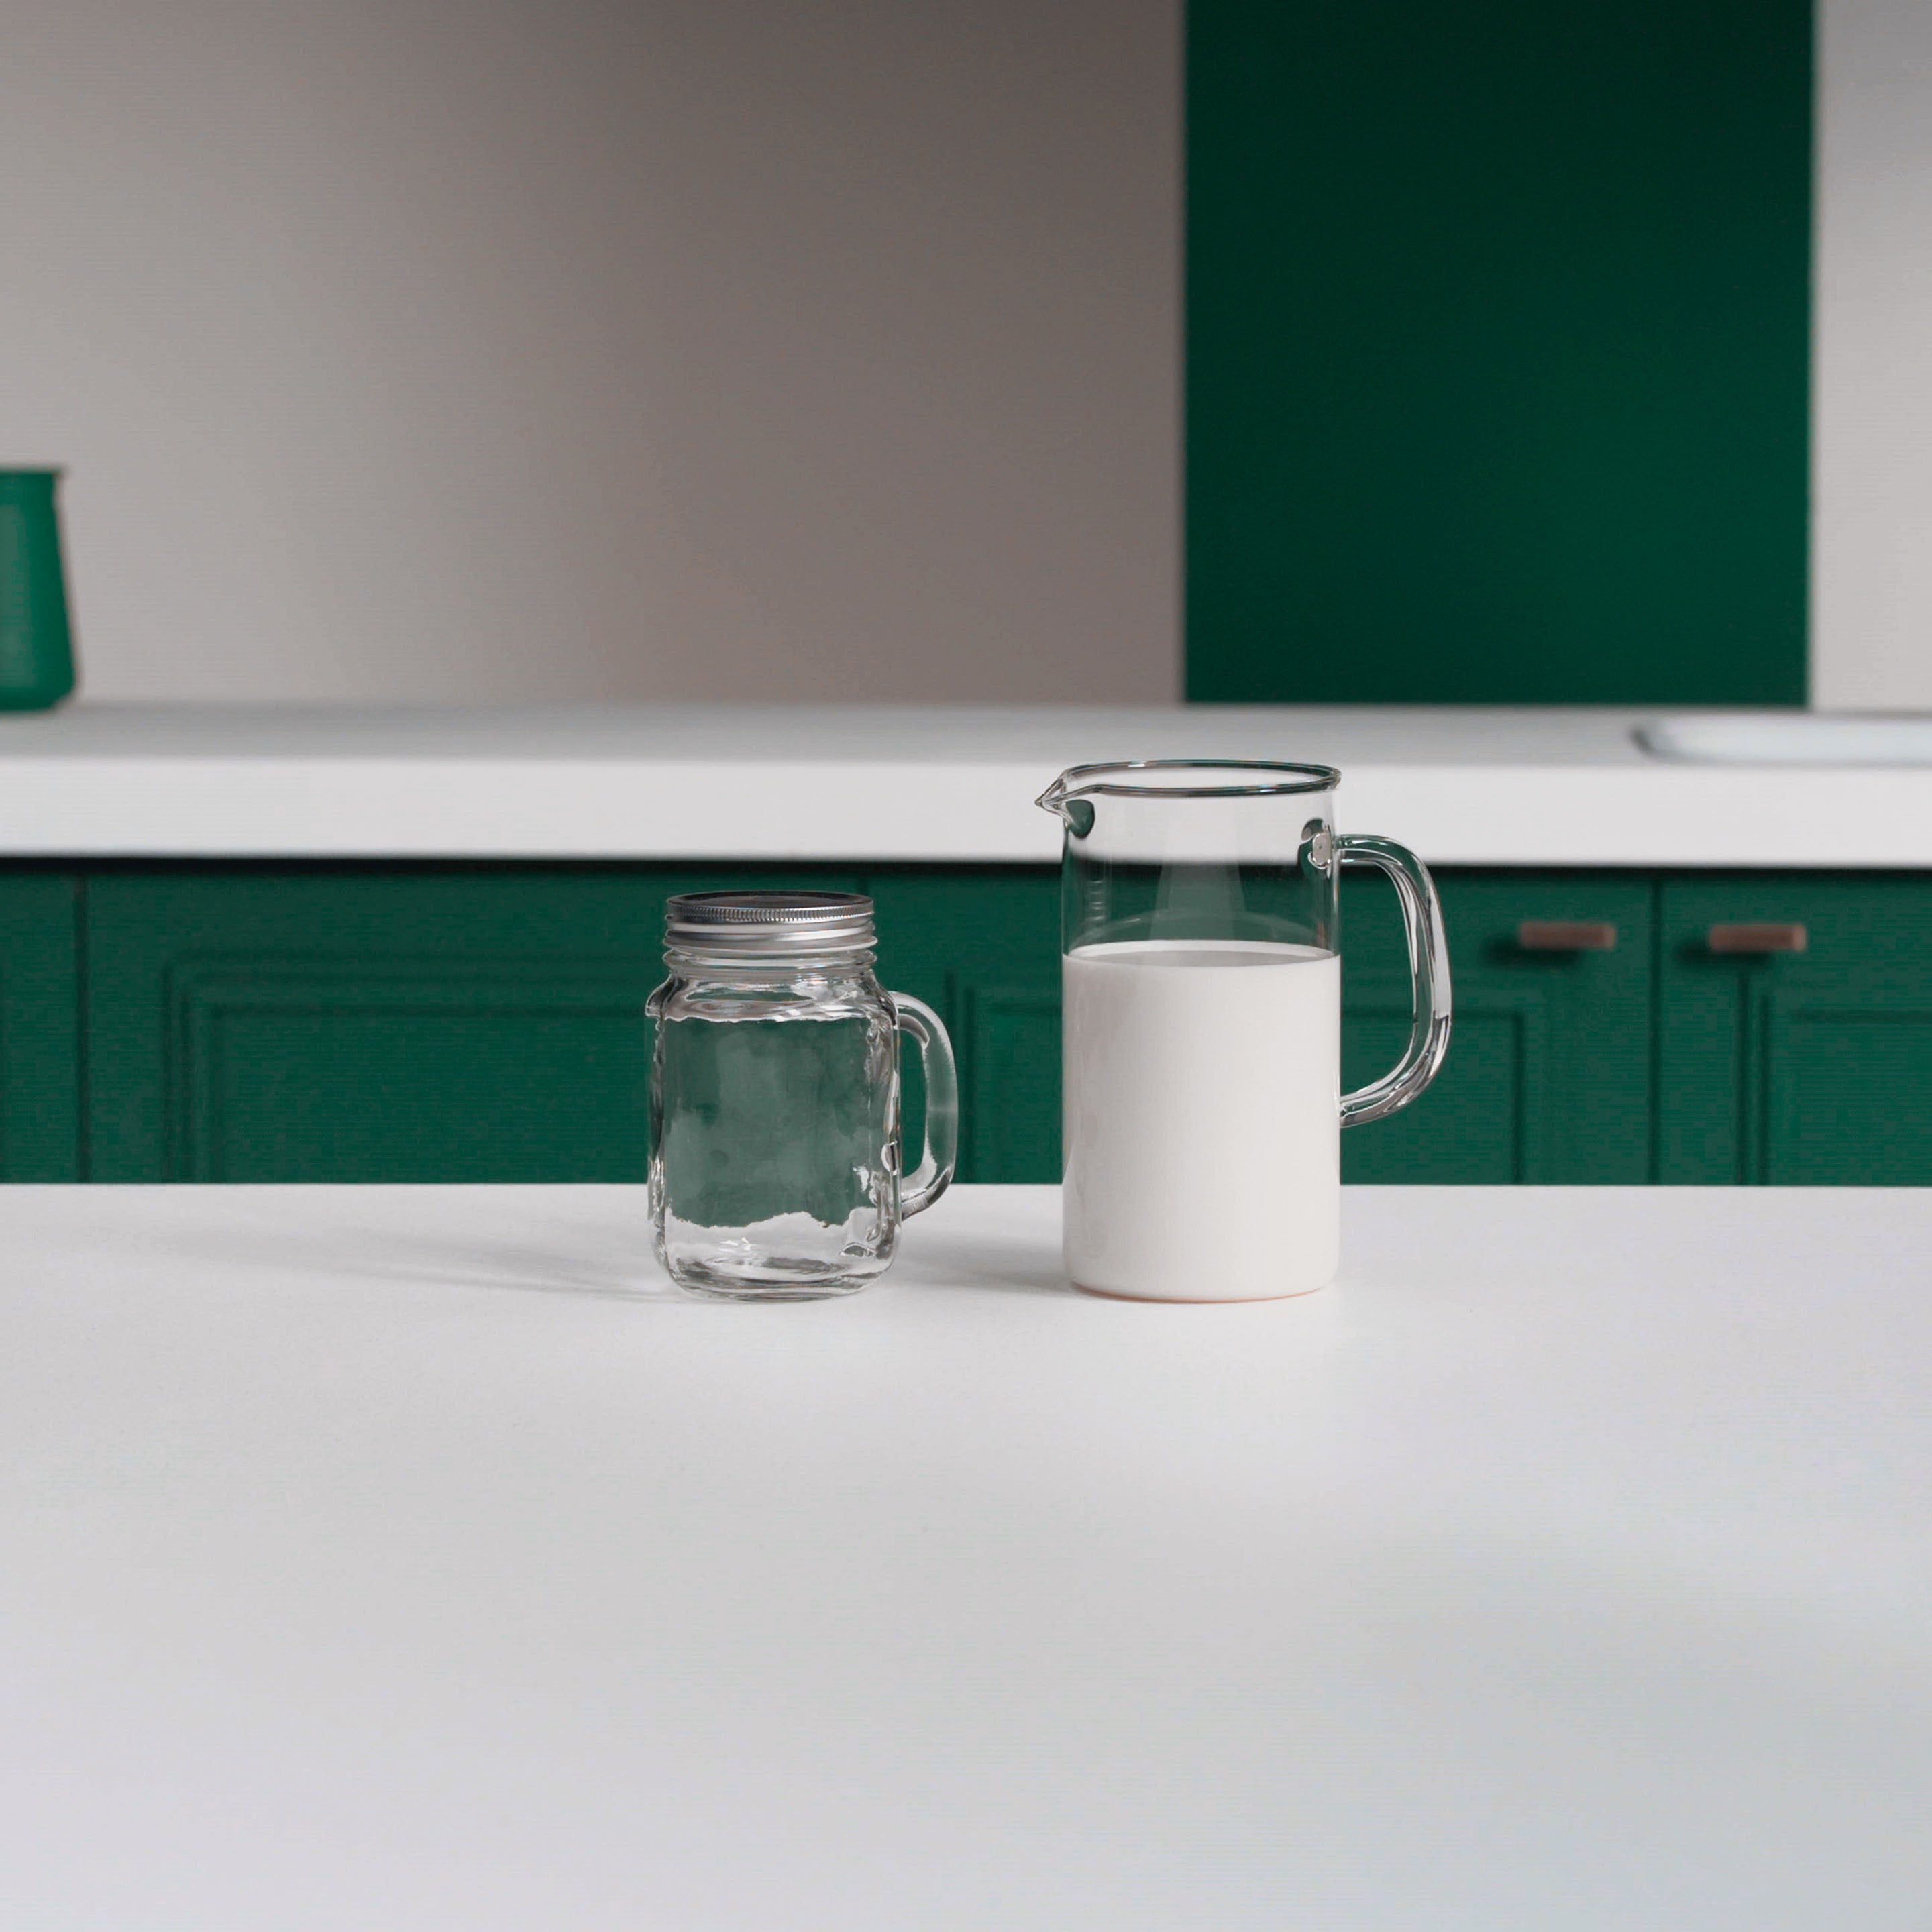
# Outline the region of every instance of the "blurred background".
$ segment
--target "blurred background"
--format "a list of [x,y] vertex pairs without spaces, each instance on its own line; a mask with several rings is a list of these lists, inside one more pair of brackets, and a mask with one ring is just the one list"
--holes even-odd
[[65,465],[64,526],[86,692],[91,698],[488,701],[576,698],[1169,698],[1177,692],[1180,26],[1174,0],[334,0],[316,7],[236,6],[227,0],[8,0],[0,30],[0,406],[7,461]]
[[[97,698],[488,701],[528,699],[1375,698],[1932,704],[1932,11],[1915,0],[1640,0],[1630,5],[1305,4],[1170,0],[346,0],[294,9],[187,0],[11,0],[0,33],[0,154],[15,188],[0,209],[0,434],[10,462],[64,464],[66,532],[88,695]],[[1182,650],[1183,315],[1192,308],[1189,644]]]

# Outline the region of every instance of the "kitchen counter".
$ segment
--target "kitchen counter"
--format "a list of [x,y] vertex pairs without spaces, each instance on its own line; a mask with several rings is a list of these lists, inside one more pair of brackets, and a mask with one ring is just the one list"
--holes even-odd
[[1202,706],[1187,708],[592,706],[474,710],[80,705],[50,715],[0,718],[0,851],[16,856],[640,860],[668,858],[1049,862],[1058,854],[1057,826],[1031,800],[1064,765],[1124,756],[1280,758],[1341,766],[1340,825],[1401,838],[1438,865],[1932,868],[1932,769],[1704,766],[1658,762],[1638,749],[1631,731],[1656,713],[1618,711]]
[[10,1189],[0,1240],[0,1916],[22,1928],[621,1932],[986,1932],[1658,1926],[1741,1932],[1918,1926],[1932,1892],[1932,1540],[1930,1537],[1932,1192],[1610,1189],[1350,1190],[1343,1282],[1299,1302],[1166,1308],[1084,1298],[1059,1281],[1052,1189],[961,1189],[908,1230],[905,1258],[869,1294],[802,1307],[722,1306],[677,1297],[647,1264],[641,1190]]

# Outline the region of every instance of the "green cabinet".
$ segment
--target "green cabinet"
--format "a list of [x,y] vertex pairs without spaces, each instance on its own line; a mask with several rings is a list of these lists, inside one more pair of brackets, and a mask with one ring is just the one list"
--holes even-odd
[[1662,1094],[1658,1178],[1681,1183],[1932,1184],[1932,880],[1916,876],[1803,877],[1744,875],[1672,880],[1660,890],[1658,1067]]
[[650,1035],[643,1003],[662,975],[662,902],[681,890],[776,885],[874,892],[880,903],[883,976],[939,1010],[958,1046],[964,1092],[961,1172],[965,1179],[1057,1178],[1059,1136],[1056,876],[1041,868],[830,869],[709,866],[131,868],[97,873],[86,886],[88,1142],[92,1178],[111,1180],[628,1180],[643,1177]]
[[[1058,1180],[1060,1166],[1059,897],[1058,870],[988,866],[973,868],[904,868],[872,873],[866,881],[877,903],[880,945],[878,970],[888,986],[924,1000],[944,1017],[958,1058],[962,1099],[959,1175],[965,1181]],[[907,1118],[916,1120],[922,1096],[909,1091]]]
[[[1487,1184],[1641,1183],[1650,1178],[1653,887],[1648,880],[1612,873],[1443,874],[1438,880],[1450,946],[1454,1017],[1450,1054],[1435,1083],[1405,1112],[1343,1135],[1343,1174],[1348,1181]],[[1394,893],[1382,880],[1348,874],[1343,889],[1344,1082],[1350,1090],[1369,1084],[1396,1063],[1410,1035],[1410,970]],[[1526,946],[1526,925],[1607,926],[1587,949]]]
[[[1461,1182],[1646,1181],[1650,1176],[1654,887],[1648,879],[1613,874],[1444,875],[1440,882],[1450,940],[1458,1016],[1450,1062],[1429,1094],[1402,1114],[1344,1137],[1345,1172],[1351,1180]],[[988,867],[975,870],[904,868],[866,878],[879,907],[882,973],[889,984],[927,1000],[945,1016],[959,1056],[963,1102],[960,1174],[968,1180],[1037,1180],[1058,1178],[1060,1150],[1058,880],[1048,869]],[[1409,1034],[1409,976],[1396,901],[1385,881],[1352,874],[1345,882],[1345,1064],[1350,1085],[1363,1085],[1394,1064]],[[1616,944],[1608,951],[1532,951],[1519,943],[1524,921],[1612,922]]]
[[77,1043],[79,990],[76,922],[78,888],[73,878],[50,872],[24,871],[0,875],[0,1179],[11,1182],[73,1180],[81,1173]]
[[[101,1180],[634,1180],[644,1175],[648,1031],[642,1006],[662,974],[662,902],[668,893],[718,884],[718,872],[625,867],[395,867],[270,871],[253,868],[133,871],[94,876],[86,888],[87,1126],[90,1176]],[[854,883],[842,874],[791,872],[786,878],[836,888]],[[778,876],[737,870],[733,883],[772,883]]]
[[[1058,872],[1044,867],[690,866],[101,866],[76,874],[21,866],[0,876],[0,1178],[136,1181],[635,1180],[645,1171],[646,994],[660,976],[662,901],[679,890],[778,884],[869,891],[879,904],[881,978],[937,1008],[954,1036],[962,1070],[961,1176],[971,1180],[1052,1180],[1059,1172]],[[1457,1013],[1451,1052],[1438,1083],[1406,1112],[1344,1136],[1344,1174],[1354,1181],[1932,1183],[1932,875],[1694,874],[1490,870],[1442,874]],[[1352,1088],[1377,1078],[1399,1057],[1408,1029],[1408,968],[1394,896],[1382,880],[1351,874],[1343,884],[1344,1076]],[[1753,945],[1805,937],[1803,952],[1737,952],[1738,926]]]

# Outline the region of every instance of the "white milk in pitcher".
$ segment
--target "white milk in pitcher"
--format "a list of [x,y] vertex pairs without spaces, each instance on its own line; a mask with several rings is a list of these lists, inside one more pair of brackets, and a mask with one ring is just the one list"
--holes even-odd
[[1101,944],[1077,950],[1064,958],[1065,1263],[1073,1282],[1091,1291],[1148,1299],[1213,1301],[1279,1298],[1318,1289],[1333,1279],[1339,1259],[1340,958],[1317,948],[1258,941],[1153,941]]

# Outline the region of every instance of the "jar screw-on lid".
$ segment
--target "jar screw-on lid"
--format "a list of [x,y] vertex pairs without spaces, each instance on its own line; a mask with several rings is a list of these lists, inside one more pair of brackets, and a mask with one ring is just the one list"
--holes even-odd
[[874,902],[866,895],[830,892],[727,890],[676,895],[667,901],[667,945],[678,950],[754,957],[860,952],[874,944]]

